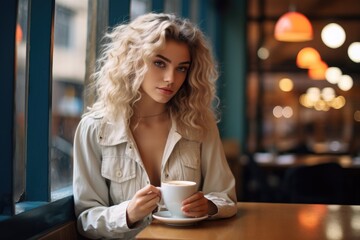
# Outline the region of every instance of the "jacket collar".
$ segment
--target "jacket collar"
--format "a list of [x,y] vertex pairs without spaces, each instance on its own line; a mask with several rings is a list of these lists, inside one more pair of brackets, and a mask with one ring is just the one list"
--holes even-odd
[[[111,146],[119,144],[124,142],[128,142],[131,138],[132,135],[128,126],[124,118],[120,118],[116,121],[110,121],[107,117],[102,117],[100,127],[98,139],[99,139],[99,144],[106,146]],[[172,124],[170,132],[176,134],[180,138],[184,138],[188,140],[195,141],[200,141],[196,134],[191,134],[180,130],[174,118],[171,118]]]

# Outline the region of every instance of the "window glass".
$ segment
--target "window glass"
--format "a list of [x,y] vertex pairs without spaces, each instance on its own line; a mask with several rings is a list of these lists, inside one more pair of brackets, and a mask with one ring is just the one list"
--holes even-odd
[[131,0],[130,11],[130,18],[133,19],[137,17],[138,16],[150,11],[151,9],[151,1],[145,0]]
[[164,12],[171,13],[173,13],[179,16],[181,16],[181,0],[165,0],[164,5]]
[[26,87],[26,41],[27,31],[28,9],[28,0],[19,0],[17,25],[16,34],[16,67],[15,90],[15,124],[14,122],[15,130],[15,138],[14,169],[15,173],[14,176],[14,202],[20,202],[24,196],[25,186],[25,130],[26,128],[25,123],[26,103],[25,105]]
[[52,201],[63,197],[72,194],[72,172],[73,160],[72,156],[73,138],[77,125],[81,117],[83,110],[83,95],[85,71],[86,42],[87,30],[87,1],[75,1],[57,0],[55,7],[54,38],[53,72],[52,95],[52,126],[51,149],[51,170],[50,174],[51,178],[51,199]]
[[55,42],[56,46],[70,47],[71,42],[70,37],[71,23],[73,20],[74,14],[72,10],[70,8],[62,6],[58,4],[57,3],[56,8],[55,18],[56,28],[54,29],[55,33],[54,32],[56,41]]

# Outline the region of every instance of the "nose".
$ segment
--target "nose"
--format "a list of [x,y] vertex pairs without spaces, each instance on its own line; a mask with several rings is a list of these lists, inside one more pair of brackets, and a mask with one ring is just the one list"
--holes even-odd
[[175,71],[171,69],[170,69],[165,72],[164,81],[168,83],[169,84],[175,83],[174,82],[175,78],[174,73],[175,75]]

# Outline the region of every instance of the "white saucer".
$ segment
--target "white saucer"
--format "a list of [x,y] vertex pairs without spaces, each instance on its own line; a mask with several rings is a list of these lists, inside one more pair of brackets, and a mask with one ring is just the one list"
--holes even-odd
[[191,225],[195,223],[208,218],[208,215],[197,218],[175,218],[171,217],[171,213],[168,211],[161,211],[153,214],[153,218],[154,218],[168,225],[177,226],[184,226]]

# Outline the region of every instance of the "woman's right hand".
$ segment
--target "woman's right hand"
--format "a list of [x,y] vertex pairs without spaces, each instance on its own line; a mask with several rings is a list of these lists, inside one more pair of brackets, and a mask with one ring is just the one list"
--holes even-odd
[[127,222],[129,227],[130,227],[135,223],[151,213],[157,207],[157,203],[160,201],[161,197],[161,193],[159,189],[152,185],[148,185],[138,191],[137,191],[129,203],[126,211],[127,217]]

